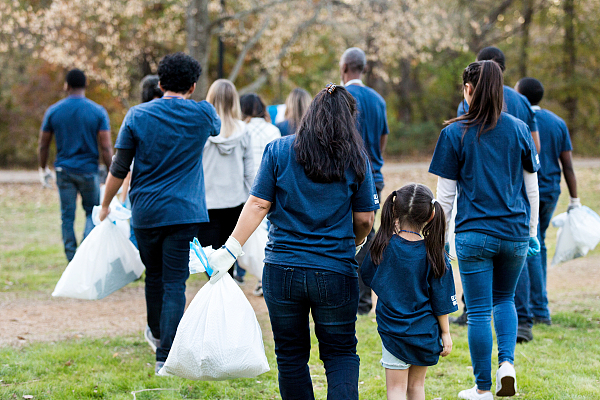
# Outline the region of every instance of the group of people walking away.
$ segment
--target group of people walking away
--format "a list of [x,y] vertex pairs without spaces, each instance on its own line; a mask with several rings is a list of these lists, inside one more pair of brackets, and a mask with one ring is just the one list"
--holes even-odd
[[[457,393],[460,399],[492,399],[492,315],[498,346],[495,395],[516,395],[515,349],[519,333],[534,322],[550,323],[545,286],[545,233],[560,190],[560,158],[571,195],[571,207],[578,206],[568,130],[560,118],[537,107],[544,89],[533,77],[520,80],[516,92],[503,84],[504,56],[497,48],[486,48],[462,73],[464,97],[457,117],[445,122],[428,171],[438,176],[437,194],[423,184],[411,183],[392,191],[383,204],[379,231],[372,229],[384,184],[381,170],[388,131],[385,100],[360,80],[367,63],[363,50],[350,47],[339,60],[343,85],[329,84],[312,99],[306,91],[295,88],[286,101],[285,122],[272,125],[264,102],[256,93],[239,97],[234,84],[226,80],[214,81],[204,102],[190,100],[202,69],[196,60],[181,52],[163,57],[158,67],[158,84],[151,100],[130,108],[124,119],[115,146],[115,157],[105,142],[109,126],[102,108],[82,98],[81,83],[67,76],[70,97],[47,110],[40,138],[40,175],[45,182],[47,151],[53,133],[57,138],[57,171],[73,174],[67,189],[66,176],[59,179],[65,250],[69,259],[75,251],[71,212],[79,183],[80,142],[96,150],[89,155],[89,169],[80,169],[83,176],[97,172],[97,139],[102,143],[104,161],[110,167],[99,219],[110,214],[109,205],[131,170],[130,196],[133,230],[146,271],[147,339],[155,349],[157,372],[166,360],[185,306],[189,243],[196,235],[202,244],[218,249],[209,256],[212,283],[230,272],[250,235],[268,218],[269,240],[265,249],[264,271],[255,292],[263,295],[269,311],[277,358],[279,387],[282,399],[315,399],[308,365],[311,343],[309,321],[311,315],[328,383],[328,399],[358,399],[359,359],[355,326],[357,315],[371,310],[371,287],[378,296],[376,313],[388,399],[425,399],[424,385],[427,368],[452,351],[449,315],[459,309],[448,251],[448,222],[456,208],[456,249],[464,296],[466,321],[475,386]],[[68,133],[64,120],[90,125],[80,138]],[[237,269],[236,279],[243,282],[243,271]],[[515,307],[516,287],[519,313]]]

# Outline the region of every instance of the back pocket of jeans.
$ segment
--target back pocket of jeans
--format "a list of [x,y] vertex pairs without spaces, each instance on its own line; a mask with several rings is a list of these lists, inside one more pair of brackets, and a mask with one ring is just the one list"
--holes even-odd
[[351,278],[343,274],[326,272],[316,272],[316,277],[321,303],[325,305],[334,306],[340,306],[346,304],[350,301],[350,284]]
[[294,269],[271,264],[265,264],[262,283],[264,295],[274,300],[289,300],[291,296],[291,288]]
[[529,243],[527,242],[514,242],[514,257],[523,257],[527,255],[527,252],[529,248]]
[[470,233],[466,233],[464,234],[457,234],[455,237],[455,241],[457,258],[460,259],[481,258],[484,250],[486,238],[486,234]]

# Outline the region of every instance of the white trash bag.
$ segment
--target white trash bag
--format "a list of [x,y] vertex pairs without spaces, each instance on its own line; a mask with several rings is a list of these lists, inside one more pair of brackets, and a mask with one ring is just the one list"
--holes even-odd
[[261,222],[259,226],[242,247],[244,254],[238,257],[237,261],[240,267],[244,269],[251,274],[255,276],[260,280],[262,280],[262,275],[264,266],[265,250],[268,240],[268,233],[266,219]]
[[552,219],[553,226],[558,227],[556,250],[552,262],[552,266],[568,261],[572,259],[584,256],[600,242],[600,216],[592,210],[586,206],[582,206],[558,215]]
[[[263,346],[262,332],[253,309],[242,291],[229,274],[225,274],[220,280],[213,284],[207,283],[198,292],[184,314],[178,326],[175,338],[164,366],[158,373],[163,376],[174,375],[188,379],[208,381],[255,377],[270,370]],[[210,271],[207,261],[206,251],[210,254],[212,248],[202,249],[195,239],[190,245],[190,269],[197,272]]]
[[[140,258],[138,250],[113,222],[110,218],[106,219],[93,229],[79,247],[76,252],[74,257],[63,273],[52,294],[53,297],[66,297],[91,300],[101,299],[140,277],[145,268]],[[111,211],[112,218],[117,218],[119,213]]]

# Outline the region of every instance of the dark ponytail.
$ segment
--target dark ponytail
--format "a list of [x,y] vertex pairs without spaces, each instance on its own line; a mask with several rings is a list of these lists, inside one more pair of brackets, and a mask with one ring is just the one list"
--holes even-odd
[[384,251],[396,230],[395,222],[396,220],[394,209],[396,198],[396,191],[393,191],[387,198],[383,206],[381,216],[381,222],[380,227],[375,236],[370,246],[371,258],[374,264],[377,265],[381,263]]
[[425,241],[427,254],[427,258],[433,269],[435,278],[439,278],[444,275],[446,268],[445,239],[445,235],[446,223],[445,214],[439,202],[435,201],[431,208],[436,211],[432,220],[425,225],[422,230]]
[[495,127],[503,109],[503,75],[500,67],[495,61],[487,60],[471,63],[463,72],[463,85],[470,84],[474,87],[473,96],[467,112],[463,115],[444,122],[445,126],[458,121],[464,121],[465,130],[472,126],[479,126],[478,131],[478,137],[487,131],[491,130]]
[[379,265],[383,259],[384,252],[392,237],[400,226],[408,225],[423,232],[428,260],[432,267],[436,278],[443,276],[446,270],[446,257],[444,249],[445,243],[445,214],[439,203],[435,200],[432,192],[426,185],[411,183],[393,192],[387,197],[382,210],[380,227],[370,247],[371,259],[375,265]]

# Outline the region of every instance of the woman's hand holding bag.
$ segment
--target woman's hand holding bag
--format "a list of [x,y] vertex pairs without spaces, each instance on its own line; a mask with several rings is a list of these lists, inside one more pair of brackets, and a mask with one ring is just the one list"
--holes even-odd
[[210,283],[214,284],[215,283],[224,276],[233,265],[239,256],[243,255],[242,247],[236,239],[230,236],[223,247],[217,250],[208,257],[208,263],[213,272],[210,278]]

